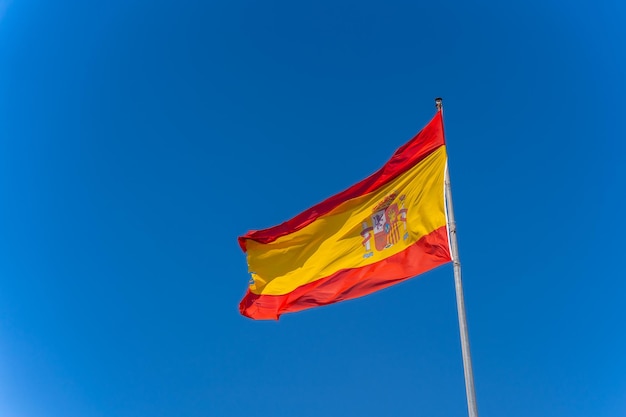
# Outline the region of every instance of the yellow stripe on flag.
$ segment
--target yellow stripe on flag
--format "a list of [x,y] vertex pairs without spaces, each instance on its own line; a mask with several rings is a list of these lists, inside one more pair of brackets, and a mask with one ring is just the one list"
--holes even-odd
[[[301,229],[268,243],[261,243],[251,240],[247,241],[248,265],[254,281],[249,288],[252,293],[260,295],[285,295],[301,286],[329,276],[343,269],[354,268],[373,264],[401,252],[424,236],[446,225],[444,201],[444,173],[447,156],[445,146],[441,146],[417,164],[392,181],[371,193],[346,201]],[[377,212],[385,223],[375,228],[375,218]],[[372,228],[367,241],[367,228]]]

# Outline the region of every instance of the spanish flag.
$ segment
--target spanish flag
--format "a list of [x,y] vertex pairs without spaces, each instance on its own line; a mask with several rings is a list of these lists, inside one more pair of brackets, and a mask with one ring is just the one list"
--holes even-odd
[[251,231],[239,238],[239,243],[247,258],[252,279],[246,294],[240,304],[240,314],[255,319],[278,319],[281,314],[298,311],[363,296],[423,273],[451,260],[444,194],[444,182],[447,159],[441,109],[426,127],[407,143],[397,150],[389,161],[379,170],[367,178],[301,213],[282,224],[263,230]]

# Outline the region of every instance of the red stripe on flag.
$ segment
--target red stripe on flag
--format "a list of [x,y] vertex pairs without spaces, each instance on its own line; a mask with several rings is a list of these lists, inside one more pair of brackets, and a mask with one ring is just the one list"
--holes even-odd
[[246,252],[246,239],[254,240],[260,243],[269,243],[280,237],[301,229],[319,217],[329,212],[345,201],[371,192],[388,183],[409,169],[429,155],[432,151],[445,144],[444,137],[441,111],[438,111],[433,118],[420,132],[404,145],[397,150],[389,161],[379,170],[365,179],[343,191],[304,211],[293,218],[279,225],[266,229],[249,232],[238,238],[239,244],[243,251]]
[[285,295],[257,295],[248,291],[240,304],[240,311],[242,315],[255,319],[276,320],[284,313],[295,312],[340,301],[364,296],[430,270],[451,260],[448,243],[447,228],[444,226],[425,236],[402,252],[373,264],[359,268],[348,269],[340,271],[328,277],[320,279],[300,287]]

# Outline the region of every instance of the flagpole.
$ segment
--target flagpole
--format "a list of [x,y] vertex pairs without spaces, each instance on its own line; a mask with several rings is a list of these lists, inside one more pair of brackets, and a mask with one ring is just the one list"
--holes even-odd
[[[471,358],[468,332],[462,283],[461,274],[461,265],[459,257],[456,227],[453,208],[450,180],[448,167],[446,165],[445,176],[445,192],[447,216],[447,224],[449,232],[451,254],[453,265],[458,315],[464,372],[468,410],[469,417],[478,417],[476,398]],[[437,110],[443,112],[442,98],[436,98],[435,101]]]

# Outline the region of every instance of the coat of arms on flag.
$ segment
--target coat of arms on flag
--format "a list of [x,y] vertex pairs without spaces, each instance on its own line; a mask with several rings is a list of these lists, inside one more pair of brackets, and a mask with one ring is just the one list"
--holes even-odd
[[367,219],[362,224],[361,236],[363,237],[363,245],[366,252],[363,257],[368,258],[374,255],[371,242],[373,236],[374,241],[374,247],[377,251],[381,251],[392,246],[400,240],[401,234],[404,241],[409,237],[407,229],[407,209],[404,207],[405,195],[402,195],[398,198],[400,205],[395,201],[399,196],[394,192],[387,197],[373,208],[373,213],[370,218],[371,226]]

